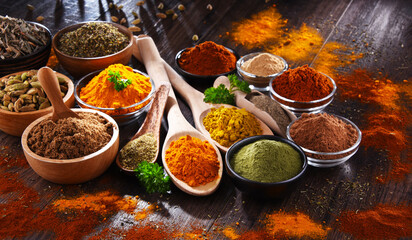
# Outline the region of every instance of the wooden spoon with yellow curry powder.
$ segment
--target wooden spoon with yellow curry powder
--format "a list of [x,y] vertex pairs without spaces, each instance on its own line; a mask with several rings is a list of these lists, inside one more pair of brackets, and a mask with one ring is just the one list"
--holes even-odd
[[[252,113],[261,120],[268,125],[271,129],[282,137],[286,137],[286,130],[282,131],[280,127],[276,121],[269,113],[262,110],[257,107],[251,102],[247,98],[247,94],[241,91],[235,91],[235,101],[237,106],[245,109]],[[213,87],[217,87],[221,84],[225,85],[228,90],[230,86],[230,82],[227,76],[219,76],[215,81]],[[283,108],[279,104],[279,108],[284,110],[283,114],[285,118],[289,118],[289,123],[297,118],[293,113],[288,110]],[[261,92],[252,90],[252,94],[257,94],[264,95]]]
[[[172,181],[178,188],[187,193],[196,196],[203,196],[212,194],[217,188],[221,181],[223,169],[223,164],[222,157],[219,150],[210,140],[197,130],[188,122],[181,112],[179,107],[173,90],[170,90],[165,109],[165,115],[167,116],[168,126],[168,130],[161,153],[163,165],[165,169]],[[219,163],[219,168],[217,176],[214,180],[205,184],[197,186],[190,186],[185,182],[176,177],[170,170],[166,161],[166,150],[168,150],[172,142],[177,140],[181,137],[188,135],[199,139],[202,141],[209,141],[214,149]],[[137,40],[134,47],[138,49],[133,50],[133,55],[144,64],[149,75],[154,80],[156,87],[164,82],[169,82],[169,79],[165,69],[164,62],[159,53],[153,39],[145,35],[141,35],[135,39]]]
[[[182,96],[188,104],[191,109],[193,116],[196,128],[205,135],[211,139],[214,143],[222,152],[227,153],[229,146],[223,146],[212,138],[209,132],[205,127],[203,123],[203,120],[213,108],[218,108],[222,106],[229,108],[236,107],[231,105],[225,104],[211,104],[203,102],[204,94],[190,86],[175,70],[165,63],[165,67],[172,85]],[[262,135],[273,135],[273,133],[269,127],[262,121],[258,118],[255,118],[259,124],[262,131]]]

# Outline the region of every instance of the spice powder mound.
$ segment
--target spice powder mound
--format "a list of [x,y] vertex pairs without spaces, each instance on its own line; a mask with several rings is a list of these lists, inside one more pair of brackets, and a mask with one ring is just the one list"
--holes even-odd
[[30,149],[35,153],[41,156],[54,159],[71,159],[85,156],[99,150],[109,142],[113,134],[113,125],[97,113],[81,112],[77,114],[82,118],[71,118],[59,119],[56,123],[49,119],[45,120],[34,126],[28,136],[27,143]]

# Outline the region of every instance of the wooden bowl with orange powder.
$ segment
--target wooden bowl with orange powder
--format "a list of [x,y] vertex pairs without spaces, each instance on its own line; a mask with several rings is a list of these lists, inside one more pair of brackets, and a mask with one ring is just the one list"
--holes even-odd
[[[75,87],[75,97],[76,101],[81,108],[88,108],[98,110],[107,114],[114,118],[119,125],[125,125],[135,121],[149,108],[152,102],[155,91],[155,86],[153,80],[146,74],[140,71],[121,64],[114,64],[105,69],[93,72],[85,76],[79,80]],[[121,85],[129,79],[130,83],[124,89],[120,89],[117,85]],[[114,73],[118,72],[120,76],[116,81],[110,73]],[[118,83],[110,82],[117,81]]]
[[187,80],[214,80],[218,77],[224,75],[232,74],[236,72],[236,62],[240,57],[233,49],[217,44],[211,41],[207,41],[190,48],[186,48],[180,51],[176,54],[175,61],[179,73]]

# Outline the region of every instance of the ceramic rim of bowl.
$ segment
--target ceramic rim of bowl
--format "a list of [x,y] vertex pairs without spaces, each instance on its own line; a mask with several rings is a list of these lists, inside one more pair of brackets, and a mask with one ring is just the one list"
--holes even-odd
[[[60,54],[66,57],[81,61],[88,60],[96,60],[105,58],[113,56],[121,53],[133,45],[133,33],[125,27],[119,24],[111,22],[101,21],[85,21],[87,22],[82,22],[72,25],[66,27],[58,31],[54,36],[52,40],[52,45],[54,50],[58,52]],[[116,27],[116,28],[124,30],[126,33],[123,32],[118,30],[129,38],[129,44],[125,47],[119,51],[111,54],[97,57],[77,57],[66,54],[59,50],[57,46],[57,42],[61,37],[64,33],[71,32],[76,30],[81,27],[88,23],[105,23],[110,24]],[[77,27],[72,30],[67,30],[67,29],[73,27]]]
[[93,75],[98,76],[96,75],[105,69],[101,70],[98,70],[88,74],[80,79],[76,84],[74,88],[74,94],[75,98],[79,103],[88,107],[89,108],[96,110],[112,111],[119,110],[127,109],[135,107],[149,100],[150,100],[147,104],[138,109],[134,111],[119,115],[113,115],[116,116],[125,116],[130,115],[136,112],[137,111],[142,109],[147,106],[151,103],[152,96],[154,95],[155,91],[155,85],[153,79],[148,76],[147,74],[135,69],[132,70],[148,78],[150,82],[152,87],[150,92],[149,93],[144,99],[137,103],[135,103],[126,107],[116,108],[103,108],[94,106],[87,103],[80,99],[80,97],[77,93],[77,89],[82,82],[87,78]]
[[24,131],[21,138],[21,145],[26,149],[28,154],[40,161],[50,163],[73,163],[85,161],[98,155],[110,148],[114,144],[116,140],[119,136],[119,127],[115,120],[112,117],[105,113],[91,109],[83,109],[77,108],[79,109],[75,109],[75,112],[86,112],[97,113],[103,117],[109,122],[113,124],[113,133],[111,138],[109,142],[97,151],[93,153],[81,157],[70,159],[53,159],[45,157],[38,155],[31,150],[27,143],[27,139],[30,132],[25,132],[28,130],[32,130],[34,126],[38,124],[42,121],[51,118],[52,114],[51,113],[39,118],[31,123]]
[[[313,155],[331,156],[345,154],[347,154],[359,147],[361,141],[362,135],[362,134],[359,128],[351,121],[343,117],[333,114],[327,114],[333,116],[341,120],[347,124],[349,124],[353,127],[354,127],[358,134],[358,137],[356,142],[350,147],[346,149],[342,150],[338,152],[322,152],[311,150],[308,149],[301,146],[300,146],[303,150],[306,153],[315,154]],[[290,129],[293,124],[298,120],[301,118],[297,118],[288,125],[286,131],[287,138],[292,141],[293,141],[292,137],[290,135]],[[325,159],[325,161],[330,161],[327,159]],[[330,160],[334,160],[336,159],[332,159]],[[318,114],[320,113],[315,113]]]
[[302,167],[299,173],[291,178],[282,181],[276,182],[260,182],[246,178],[240,175],[232,168],[228,154],[230,149],[226,152],[225,157],[225,161],[226,165],[235,176],[239,179],[244,182],[250,182],[270,186],[274,184],[279,185],[291,182],[299,178],[303,175],[306,170],[308,165],[308,161],[304,151],[300,146],[291,140],[272,135],[258,135],[245,138],[233,144],[230,148],[239,148],[236,152],[246,145],[239,147],[244,141],[251,141],[248,144],[256,142],[256,141],[266,139],[285,143],[290,146],[302,156],[301,160],[302,162]]

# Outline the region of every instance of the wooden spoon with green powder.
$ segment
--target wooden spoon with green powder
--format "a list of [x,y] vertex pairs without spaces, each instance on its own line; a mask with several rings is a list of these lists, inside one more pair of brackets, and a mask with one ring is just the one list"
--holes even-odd
[[[235,101],[237,106],[245,109],[254,114],[254,115],[265,123],[275,132],[281,136],[286,138],[286,127],[281,125],[286,125],[297,118],[293,113],[288,110],[283,108],[279,104],[278,108],[284,109],[283,111],[278,113],[283,115],[278,117],[286,118],[285,124],[280,125],[268,112],[262,110],[257,107],[251,102],[247,98],[253,94],[258,95],[262,95],[264,94],[258,91],[253,91],[248,95],[241,91],[235,91]],[[230,86],[230,82],[227,76],[221,76],[216,79],[214,83],[214,87],[218,87],[221,84],[225,85],[228,90]],[[275,104],[277,103],[272,103]]]
[[124,171],[131,174],[134,174],[134,170],[141,161],[154,162],[156,161],[159,151],[160,133],[161,122],[164,110],[171,86],[170,83],[164,82],[157,89],[151,106],[142,125],[136,134],[132,138],[120,151],[116,159],[116,164]]
[[[172,174],[165,160],[165,153],[172,142],[179,139],[180,137],[188,135],[195,137],[203,141],[210,140],[197,130],[188,122],[181,112],[174,93],[172,89],[170,91],[165,110],[165,115],[167,115],[168,125],[168,130],[161,153],[163,166],[174,184],[183,191],[189,194],[197,196],[203,196],[211,194],[216,190],[221,180],[223,169],[223,161],[219,150],[212,142],[212,145],[216,152],[219,163],[218,177],[214,180],[204,185],[193,187],[182,181]],[[136,41],[134,45],[133,55],[144,64],[149,75],[154,81],[156,86],[165,82],[170,82],[166,72],[164,62],[159,53],[153,39],[145,35],[141,35],[135,39]]]

